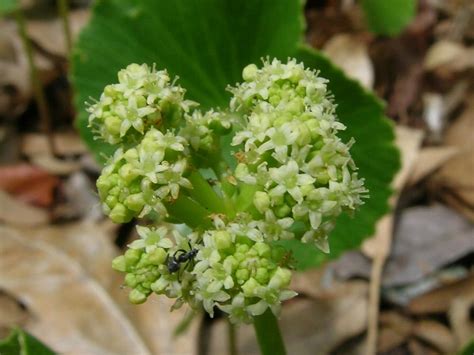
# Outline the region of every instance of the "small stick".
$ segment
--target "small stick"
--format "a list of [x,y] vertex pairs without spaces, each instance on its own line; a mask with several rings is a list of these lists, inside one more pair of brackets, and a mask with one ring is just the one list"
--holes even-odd
[[37,102],[38,111],[42,128],[48,138],[48,144],[52,155],[55,155],[55,149],[50,116],[46,100],[36,67],[34,61],[31,43],[27,35],[25,21],[22,13],[20,9],[15,11],[15,18],[18,26],[18,30],[24,47],[28,62],[32,84],[36,102]]
[[67,53],[69,54],[71,53],[72,45],[72,38],[70,25],[69,18],[69,8],[67,0],[57,0],[57,6],[59,14],[62,20],[64,33],[66,42]]

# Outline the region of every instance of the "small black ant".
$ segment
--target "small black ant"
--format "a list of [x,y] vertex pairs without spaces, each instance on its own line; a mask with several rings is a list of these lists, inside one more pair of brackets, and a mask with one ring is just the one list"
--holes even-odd
[[[169,273],[173,273],[178,271],[180,269],[181,263],[187,262],[191,260],[197,255],[198,251],[198,249],[192,249],[188,252],[187,252],[183,249],[179,249],[174,253],[172,257],[168,257],[167,266]],[[178,255],[176,254],[181,253]]]

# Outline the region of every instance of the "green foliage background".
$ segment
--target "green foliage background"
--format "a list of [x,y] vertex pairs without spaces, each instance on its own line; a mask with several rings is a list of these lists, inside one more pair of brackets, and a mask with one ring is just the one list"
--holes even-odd
[[398,34],[410,21],[414,17],[417,3],[417,0],[362,0],[362,6],[365,13],[366,22],[371,30],[377,34],[390,35],[392,36]]
[[288,57],[295,57],[307,66],[321,71],[321,76],[330,80],[329,86],[338,105],[337,111],[339,119],[349,128],[343,133],[344,140],[354,137],[356,142],[351,151],[370,192],[370,198],[354,217],[342,216],[330,239],[331,255],[326,255],[307,245],[295,241],[284,243],[294,251],[298,269],[303,269],[316,266],[329,257],[335,257],[345,250],[357,247],[365,237],[373,233],[376,221],[388,211],[387,200],[391,193],[389,185],[399,166],[398,150],[393,145],[394,138],[392,126],[384,116],[382,103],[353,80],[348,79],[345,75],[320,53],[308,48],[303,44],[304,30],[303,9],[299,0],[227,0],[179,0],[167,1],[145,0],[130,1],[122,0],[101,0],[96,2],[91,21],[82,33],[74,51],[72,77],[76,92],[76,104],[79,114],[78,124],[82,137],[99,159],[111,153],[111,147],[93,139],[88,127],[85,102],[99,96],[106,84],[116,82],[117,71],[132,62],[156,64],[157,68],[167,68],[172,75],[178,75],[180,85],[187,89],[187,97],[197,101],[205,108],[227,107],[230,95],[225,91],[226,86],[240,81],[242,68],[250,63],[259,64],[262,57],[276,57],[284,60]]

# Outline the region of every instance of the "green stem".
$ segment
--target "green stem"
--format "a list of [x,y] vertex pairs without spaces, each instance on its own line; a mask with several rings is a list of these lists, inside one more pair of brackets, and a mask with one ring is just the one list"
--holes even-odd
[[188,193],[194,200],[198,202],[211,211],[217,213],[225,213],[225,208],[224,204],[222,200],[208,183],[196,169],[190,175],[188,178],[193,185],[193,189],[188,191]]
[[66,0],[57,0],[57,6],[59,14],[62,20],[63,25],[63,29],[65,36],[66,43],[67,49],[67,53],[69,54],[71,53],[72,43],[72,37],[70,28],[69,17],[69,12],[68,1]]
[[254,326],[256,334],[260,349],[262,355],[285,355],[286,353],[283,340],[281,334],[276,317],[273,314],[269,308],[265,313],[259,316],[255,317]]
[[238,355],[236,340],[236,330],[235,325],[231,323],[229,319],[227,319],[228,327],[228,337],[229,355]]
[[15,16],[18,27],[18,29],[25,51],[29,67],[32,84],[36,102],[37,102],[38,111],[42,128],[48,138],[48,143],[51,153],[55,155],[55,150],[52,130],[51,125],[51,120],[41,82],[40,81],[37,69],[34,62],[32,47],[29,39],[27,35],[25,21],[21,10],[15,10]]
[[166,207],[171,217],[174,217],[182,223],[184,223],[193,228],[202,227],[200,226],[207,227],[211,226],[211,221],[209,218],[209,211],[207,210],[189,197],[181,193],[177,200],[165,204]]

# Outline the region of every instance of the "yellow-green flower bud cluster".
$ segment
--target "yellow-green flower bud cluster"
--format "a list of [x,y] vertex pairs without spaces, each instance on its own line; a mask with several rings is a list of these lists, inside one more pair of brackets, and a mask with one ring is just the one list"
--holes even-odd
[[195,277],[188,271],[189,267],[185,264],[181,265],[179,272],[170,272],[168,268],[168,261],[179,253],[189,251],[189,246],[190,242],[188,238],[184,237],[176,230],[170,230],[164,226],[156,228],[150,228],[139,226],[136,228],[140,238],[131,243],[124,255],[119,256],[114,259],[112,265],[115,270],[126,273],[124,282],[127,287],[131,288],[129,298],[131,302],[137,304],[145,302],[147,298],[151,293],[164,294],[170,298],[174,298],[189,302],[193,300],[188,300]]
[[[343,211],[352,211],[362,203],[361,198],[366,191],[363,185],[363,180],[358,178],[355,165],[351,157],[349,150],[353,142],[344,143],[337,136],[337,132],[346,128],[338,121],[335,112],[335,107],[327,91],[327,80],[322,78],[314,71],[304,68],[303,64],[290,60],[285,64],[275,59],[271,61],[264,61],[263,67],[259,68],[253,64],[246,67],[243,72],[244,82],[230,89],[234,96],[231,100],[231,109],[243,116],[240,127],[233,139],[232,145],[242,147],[238,155],[239,162],[234,175],[245,184],[257,185],[259,191],[254,196],[254,205],[270,225],[288,219],[305,224],[307,232],[301,237],[304,242],[313,241],[323,251],[328,252],[327,236],[331,230],[338,215]],[[287,230],[284,238],[289,238]]]
[[[155,228],[137,227],[140,238],[130,244],[125,254],[114,259],[113,266],[117,271],[126,273],[125,285],[130,288],[129,298],[132,303],[143,303],[151,293],[164,294],[171,298],[177,298],[176,307],[186,302],[194,308],[203,308],[213,317],[215,306],[229,314],[230,320],[236,323],[252,321],[253,317],[262,314],[269,307],[275,314],[279,314],[281,302],[295,296],[295,292],[288,289],[291,278],[291,272],[288,266],[287,252],[282,248],[272,247],[267,243],[262,241],[257,242],[246,236],[249,229],[237,228],[235,223],[226,225],[219,218],[215,223],[215,228],[202,232],[194,232],[185,237],[175,230],[171,231],[164,227]],[[191,251],[191,246],[196,249],[196,255],[183,262],[178,262],[178,270],[170,270],[170,262]]]
[[[236,228],[235,224],[226,225],[221,221],[217,221],[215,230],[209,230],[203,233],[203,245],[196,258],[197,264],[192,272],[196,277],[196,289],[195,294],[196,300],[202,303],[205,310],[212,315],[216,307],[229,314],[230,320],[234,322],[251,322],[253,317],[264,313],[269,306],[273,312],[278,315],[281,306],[281,302],[295,296],[295,292],[288,289],[291,277],[291,271],[287,268],[284,249],[272,247],[265,241],[257,242],[248,237],[248,228]],[[256,234],[260,233],[255,230]]]
[[104,210],[115,223],[125,223],[138,216],[144,216],[153,211],[166,217],[167,212],[163,202],[176,200],[182,187],[192,189],[192,185],[185,175],[188,171],[187,148],[188,143],[183,137],[174,135],[170,130],[165,134],[152,127],[144,136],[140,144],[126,150],[119,148],[103,170],[101,175],[97,181],[98,192],[103,204]]
[[88,108],[89,115],[89,124],[97,135],[110,144],[131,143],[138,142],[150,127],[159,127],[165,120],[168,126],[177,120],[195,104],[191,101],[184,100],[185,90],[171,82],[166,70],[158,71],[145,65],[131,64],[125,69],[121,70],[118,74],[119,83],[106,86],[99,100]]

